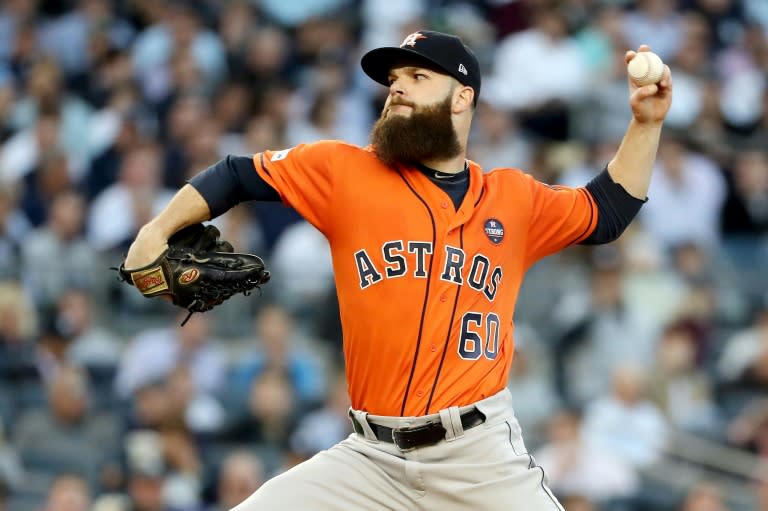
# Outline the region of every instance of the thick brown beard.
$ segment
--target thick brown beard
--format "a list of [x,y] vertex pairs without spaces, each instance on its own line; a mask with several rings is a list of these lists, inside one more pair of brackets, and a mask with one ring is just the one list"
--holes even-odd
[[432,160],[442,160],[457,157],[461,152],[461,146],[451,120],[451,104],[452,98],[450,94],[439,103],[423,107],[415,107],[410,116],[392,115],[385,117],[384,111],[374,125],[370,137],[371,142],[379,159],[385,164],[393,167],[399,164],[410,164]]

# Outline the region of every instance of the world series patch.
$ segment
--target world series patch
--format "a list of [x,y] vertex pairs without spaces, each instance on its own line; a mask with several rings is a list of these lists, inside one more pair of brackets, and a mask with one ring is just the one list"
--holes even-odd
[[504,234],[504,228],[500,221],[496,219],[487,219],[484,225],[484,231],[486,235],[492,243],[498,245],[503,240]]

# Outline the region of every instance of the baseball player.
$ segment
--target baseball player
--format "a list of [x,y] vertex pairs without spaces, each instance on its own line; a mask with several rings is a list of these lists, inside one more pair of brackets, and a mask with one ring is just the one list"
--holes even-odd
[[[361,67],[373,80],[389,87],[389,95],[366,148],[337,141],[323,141],[244,157],[230,156],[195,176],[177,194],[164,211],[142,228],[127,255],[125,268],[136,268],[151,262],[165,249],[168,238],[180,228],[218,216],[239,202],[249,200],[284,201],[325,234],[331,246],[344,338],[344,351],[351,402],[350,418],[354,432],[345,441],[272,479],[234,509],[240,511],[299,509],[307,511],[388,510],[562,510],[547,486],[544,471],[527,452],[506,385],[514,350],[512,313],[525,271],[541,258],[575,243],[599,244],[617,239],[645,201],[663,121],[671,103],[672,81],[668,67],[659,83],[641,87],[629,82],[629,101],[633,115],[619,150],[603,171],[583,188],[550,187],[511,167],[487,172],[465,157],[470,125],[482,84],[477,59],[458,37],[426,30],[408,35],[399,47],[377,48],[362,56]],[[629,50],[624,57],[628,63],[636,54]]]

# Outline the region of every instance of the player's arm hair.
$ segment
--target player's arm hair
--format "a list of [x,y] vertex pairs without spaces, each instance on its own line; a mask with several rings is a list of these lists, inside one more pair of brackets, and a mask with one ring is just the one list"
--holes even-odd
[[252,200],[271,201],[281,201],[280,196],[267,182],[262,179],[256,171],[251,157],[230,155],[191,178],[188,183],[197,190],[207,204],[212,218],[219,216],[241,202]]
[[585,187],[594,199],[598,210],[598,220],[595,229],[589,237],[584,240],[579,244],[590,245],[608,243],[618,238],[635,217],[645,202],[629,194],[623,186],[614,181],[606,168],[588,183]]

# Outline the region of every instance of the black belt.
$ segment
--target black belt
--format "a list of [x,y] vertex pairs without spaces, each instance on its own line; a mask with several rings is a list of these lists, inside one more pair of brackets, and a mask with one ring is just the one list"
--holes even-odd
[[[412,428],[400,428],[396,429],[368,422],[377,439],[384,442],[393,443],[402,450],[406,450],[433,445],[445,439],[446,430],[439,421]],[[485,422],[486,416],[476,408],[460,415],[461,424],[464,430],[468,430]],[[364,428],[350,411],[350,416],[354,431],[359,434],[364,435]]]

